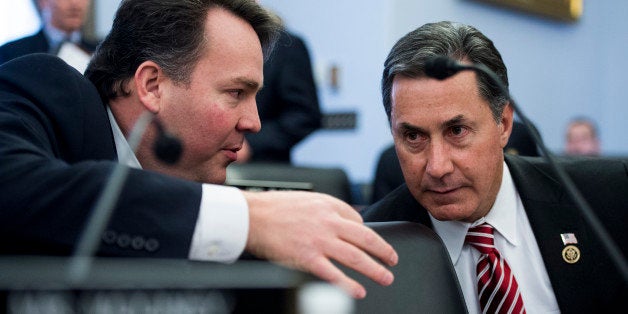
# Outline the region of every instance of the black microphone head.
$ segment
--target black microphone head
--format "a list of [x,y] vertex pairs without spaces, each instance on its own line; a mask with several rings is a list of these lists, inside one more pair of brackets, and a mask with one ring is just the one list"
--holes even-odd
[[183,147],[181,141],[176,137],[170,134],[164,132],[160,132],[159,136],[154,143],[153,148],[155,155],[162,161],[168,164],[172,165],[176,163],[179,159],[183,151]]
[[448,57],[439,55],[431,58],[425,63],[425,73],[427,76],[441,80],[445,79],[459,72],[462,68],[457,62]]

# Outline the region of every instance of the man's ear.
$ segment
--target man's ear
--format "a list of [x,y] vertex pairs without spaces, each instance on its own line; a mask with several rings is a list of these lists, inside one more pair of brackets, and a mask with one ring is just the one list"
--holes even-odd
[[161,67],[152,61],[146,61],[139,65],[135,73],[134,80],[135,85],[139,100],[147,110],[155,114],[159,112],[161,108],[162,92],[160,85],[165,77],[161,68]]
[[502,112],[501,121],[501,132],[500,137],[501,147],[504,148],[507,144],[510,136],[512,132],[514,115],[514,111],[512,106],[509,101],[504,107]]

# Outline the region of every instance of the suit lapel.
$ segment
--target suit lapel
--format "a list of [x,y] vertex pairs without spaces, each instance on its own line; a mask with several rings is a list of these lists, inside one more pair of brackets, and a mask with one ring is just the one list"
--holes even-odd
[[410,192],[406,184],[404,183],[391,192],[379,201],[367,208],[361,213],[365,221],[375,222],[380,221],[405,221],[421,223],[431,228],[432,226],[427,210],[416,201]]
[[50,49],[50,45],[46,36],[44,32],[43,27],[39,32],[32,36],[32,43],[31,41],[32,48],[32,52],[41,52],[48,53]]
[[[578,311],[580,301],[586,303],[587,297],[582,295],[584,278],[591,273],[594,268],[592,264],[592,257],[597,253],[592,251],[593,247],[590,243],[590,236],[580,215],[559,184],[544,170],[529,162],[507,156],[506,160],[528,217],[560,308],[565,312]],[[573,233],[578,241],[575,245],[580,251],[581,257],[576,263],[570,264],[563,257],[563,250],[566,246],[561,239],[561,234]]]

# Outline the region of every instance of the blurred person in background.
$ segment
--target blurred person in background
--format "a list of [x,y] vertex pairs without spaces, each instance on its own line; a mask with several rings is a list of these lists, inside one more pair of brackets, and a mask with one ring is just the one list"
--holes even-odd
[[0,64],[15,58],[25,55],[38,52],[45,53],[57,54],[59,50],[64,42],[71,42],[82,50],[87,54],[92,54],[97,46],[97,42],[84,38],[82,30],[92,0],[37,0],[37,5],[39,9],[42,20],[42,28],[35,34],[7,43],[0,47]]
[[247,134],[245,143],[239,154],[237,162],[258,162],[291,163],[291,151],[293,147],[321,126],[321,114],[317,92],[317,88],[314,80],[310,56],[307,46],[302,38],[287,30],[279,17],[275,15],[282,24],[280,36],[271,55],[264,63],[264,86],[257,95],[256,99],[259,114],[262,125],[260,132]]
[[571,120],[567,127],[565,137],[566,141],[564,154],[571,156],[588,156],[595,157],[600,155],[601,151],[596,124],[590,119],[583,117],[579,117]]

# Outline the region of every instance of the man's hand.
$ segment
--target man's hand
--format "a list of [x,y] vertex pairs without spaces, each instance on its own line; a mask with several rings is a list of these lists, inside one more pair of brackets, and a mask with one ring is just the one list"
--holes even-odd
[[372,230],[364,225],[360,216],[351,206],[329,195],[310,192],[291,192],[275,191],[273,192],[245,192],[244,195],[249,205],[250,219],[250,226],[246,248],[251,254],[291,267],[309,272],[342,288],[355,298],[363,298],[366,294],[364,287],[346,275],[330,261],[334,260],[365,275],[381,285],[390,285],[394,278],[390,271],[370,257],[369,254],[379,259],[389,266],[397,265],[398,257],[394,249]]

